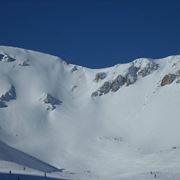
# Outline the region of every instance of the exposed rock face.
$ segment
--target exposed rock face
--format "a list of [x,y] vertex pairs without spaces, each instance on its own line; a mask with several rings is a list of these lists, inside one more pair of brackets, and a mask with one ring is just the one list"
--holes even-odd
[[78,70],[77,66],[74,66],[71,70],[71,72],[73,72]]
[[126,85],[128,86],[136,82],[137,78],[137,73],[139,69],[140,68],[133,66],[135,65],[133,65],[129,67],[128,70],[128,71],[125,77],[126,81]]
[[[137,80],[139,76],[145,77],[146,76],[150,74],[154,71],[158,69],[159,65],[153,62],[149,62],[142,66],[142,64],[138,64],[136,61],[136,63],[132,63],[132,65],[127,69],[127,73],[123,77],[120,73],[114,80],[110,81],[107,81],[96,91],[92,93],[92,96],[101,96],[105,94],[106,94],[111,91],[114,92],[118,91],[123,85],[130,86],[128,85],[134,84]],[[101,79],[103,79],[107,76],[105,74],[99,73],[97,74],[96,75],[95,80],[98,81]]]
[[0,97],[0,108],[7,107],[6,102],[8,102],[12,100],[15,100],[16,98],[16,91],[14,86],[10,86],[12,87],[8,90],[10,91],[8,91]]
[[114,92],[118,91],[122,85],[123,86],[125,84],[126,80],[122,75],[118,75],[116,78],[116,79],[113,80],[111,86],[111,91]]
[[92,96],[101,96],[108,93],[110,91],[115,92],[119,90],[119,88],[125,84],[126,80],[122,75],[118,75],[112,82],[108,81],[104,82],[104,84],[96,91],[92,93]]
[[9,91],[8,91],[0,97],[1,102],[2,101],[4,101],[8,102],[8,101],[16,99],[16,93],[14,85],[13,87],[12,85]]
[[1,62],[4,56],[3,54],[0,54],[0,60]]
[[105,94],[106,94],[110,91],[111,87],[111,83],[107,81],[107,82],[104,83],[101,87],[99,91],[100,93],[100,95]]
[[159,65],[153,62],[149,62],[144,68],[138,71],[138,75],[142,76],[143,77],[144,77],[150,74],[154,71],[158,69],[159,67]]
[[107,81],[100,87],[100,89],[93,93],[92,92],[92,96],[102,96],[103,94],[107,94],[111,89],[111,82]]
[[102,80],[106,78],[107,76],[108,75],[104,72],[99,72],[101,73],[97,73],[95,77],[95,81],[98,82],[100,80]]
[[48,110],[52,110],[56,108],[56,105],[58,105],[62,104],[62,101],[59,100],[48,93],[49,94],[46,94],[45,98],[43,100],[44,103],[49,105],[47,109]]
[[161,82],[161,86],[164,86],[170,84],[176,79],[176,75],[174,74],[168,74],[164,76]]
[[4,54],[0,54],[0,61],[9,62],[15,61],[16,59],[8,55]]

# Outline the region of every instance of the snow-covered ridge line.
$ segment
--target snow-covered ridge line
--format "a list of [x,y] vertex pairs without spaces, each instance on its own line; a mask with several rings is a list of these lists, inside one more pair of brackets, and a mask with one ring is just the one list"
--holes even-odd
[[[14,55],[19,53],[19,56],[21,53],[26,54],[24,53],[32,54],[30,53],[42,56],[41,55],[47,56],[51,59],[57,59],[67,64],[67,62],[61,59],[61,57],[56,56],[49,54],[34,50],[32,50],[21,48],[10,46],[2,46],[1,44],[0,48],[0,52],[3,53],[15,56],[17,55]],[[118,64],[111,67],[107,67],[95,69],[93,70],[109,69],[117,67],[121,65],[124,65],[132,63],[136,66],[145,66],[148,62],[159,61],[168,60],[172,60],[176,58],[180,59],[180,55],[172,55],[174,56],[169,56],[162,58],[157,59],[149,58],[143,57],[145,58],[139,58],[135,59],[130,62],[121,64]],[[78,65],[69,64],[76,67],[82,68],[82,66]],[[84,68],[88,69],[92,69],[90,68],[84,67]]]

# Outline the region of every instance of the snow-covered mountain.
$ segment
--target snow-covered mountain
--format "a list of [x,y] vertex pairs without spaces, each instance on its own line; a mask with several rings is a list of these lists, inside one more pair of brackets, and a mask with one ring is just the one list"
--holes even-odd
[[[91,69],[75,65],[68,64],[59,57],[23,49],[1,46],[0,53],[0,140],[10,146],[37,158],[58,168],[64,168],[77,174],[76,178],[83,179],[89,178],[94,179],[150,179],[154,178],[155,172],[159,179],[179,179],[180,175],[179,171],[180,167],[180,133],[179,129],[180,123],[179,113],[180,101],[180,56],[171,56],[161,59],[154,60],[144,58],[138,59],[126,64],[119,64],[110,68],[100,69]],[[7,152],[0,150],[0,154],[4,153],[4,157]]]

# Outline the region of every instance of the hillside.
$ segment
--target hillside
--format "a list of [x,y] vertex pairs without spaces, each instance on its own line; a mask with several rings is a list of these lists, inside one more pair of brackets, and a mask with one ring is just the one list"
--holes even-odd
[[119,64],[112,67],[101,69],[90,69],[76,65],[68,64],[59,57],[23,49],[1,46],[0,52],[0,136],[2,141],[12,147],[24,152],[58,168],[64,168],[70,171],[77,173],[79,178],[117,179],[121,178],[128,179],[152,179],[151,171],[156,172],[160,178],[165,179],[175,178],[180,178],[178,170],[180,166],[180,144],[179,140],[180,136],[179,126],[180,86],[180,56],[171,56],[161,59],[150,59],[144,58],[138,59],[126,64]]

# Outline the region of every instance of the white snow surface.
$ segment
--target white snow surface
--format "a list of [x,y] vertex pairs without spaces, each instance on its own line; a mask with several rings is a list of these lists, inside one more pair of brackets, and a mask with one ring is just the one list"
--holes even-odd
[[[0,96],[7,92],[11,86],[14,86],[16,91],[16,99],[6,102],[7,107],[0,108],[0,140],[6,143],[10,146],[24,152],[58,168],[63,168],[73,173],[69,177],[77,179],[106,179],[114,180],[118,179],[131,180],[146,180],[153,179],[155,173],[158,179],[166,180],[175,179],[180,179],[180,133],[179,129],[180,125],[179,109],[180,105],[180,83],[173,82],[172,84],[161,87],[160,84],[163,77],[170,73],[176,73],[180,68],[180,56],[171,56],[161,59],[153,59],[142,58],[126,64],[119,64],[110,68],[98,69],[91,69],[79,66],[73,71],[74,65],[68,64],[59,57],[28,50],[17,48],[2,46],[0,48],[0,54],[6,54],[17,60],[11,62],[5,61],[0,61]],[[91,94],[100,88],[104,82],[114,80],[119,74],[125,75],[132,64],[137,67],[144,68],[149,62],[153,62],[159,65],[158,69],[143,77],[139,76],[136,82],[128,86],[124,85],[116,92],[110,92],[102,96],[92,97]],[[49,104],[45,104],[42,99],[46,94],[50,94],[54,98],[62,102],[53,108],[48,108]],[[107,73],[107,77],[97,82],[95,81],[95,77],[98,72],[103,72]],[[0,162],[0,167],[5,163],[3,159]],[[7,165],[7,169],[11,167]],[[12,162],[6,162],[12,164]]]

